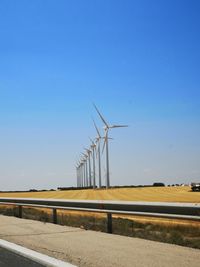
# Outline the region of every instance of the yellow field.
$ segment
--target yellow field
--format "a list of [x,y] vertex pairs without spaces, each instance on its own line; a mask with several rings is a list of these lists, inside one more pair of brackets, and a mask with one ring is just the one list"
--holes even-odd
[[[14,193],[0,193],[0,197],[8,197],[31,198],[46,198],[67,199],[100,200],[113,200],[136,201],[141,201],[164,202],[177,202],[200,203],[200,192],[192,192],[190,187],[189,186],[185,187],[159,187],[137,188],[126,188],[114,189],[104,190],[106,189],[98,190],[100,189],[92,190],[78,190],[60,191],[38,192]],[[184,224],[188,225],[199,226],[199,222],[193,222],[185,220],[174,220],[167,219],[155,218],[132,216],[124,216],[123,217],[136,220],[142,222],[162,223],[171,225],[172,224]],[[70,213],[75,215],[81,215],[81,212],[59,211],[61,213]],[[102,217],[106,215],[101,214],[94,214],[92,215],[98,217]],[[83,216],[90,216],[93,214],[89,213],[85,212]],[[51,213],[47,208],[46,212]],[[118,215],[114,216],[118,218]]]
[[126,188],[114,189],[104,190],[106,189],[98,190],[100,189],[92,190],[78,190],[60,191],[38,192],[13,193],[0,193],[0,197],[9,197],[32,198],[48,198],[67,199],[100,200],[113,200],[136,201],[141,201],[164,202],[177,202],[200,203],[200,192],[192,192],[189,186],[183,187],[159,187],[137,188]]

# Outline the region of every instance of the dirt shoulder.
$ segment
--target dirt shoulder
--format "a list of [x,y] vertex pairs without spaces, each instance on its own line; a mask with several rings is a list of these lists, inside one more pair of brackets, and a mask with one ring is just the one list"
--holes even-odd
[[88,231],[78,228],[69,227],[29,220],[15,218],[0,215],[0,238],[23,246],[45,254],[62,260],[67,261],[78,266],[91,267],[95,266],[96,267],[104,266],[109,267],[130,267],[135,266],[139,267],[146,266],[152,266],[175,267],[179,266],[184,267],[195,267],[199,266],[200,258],[200,250],[183,247],[151,241],[103,233],[100,232]]

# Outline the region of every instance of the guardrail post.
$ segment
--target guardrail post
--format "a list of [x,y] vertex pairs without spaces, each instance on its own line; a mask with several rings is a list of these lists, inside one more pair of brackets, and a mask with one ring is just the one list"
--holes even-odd
[[112,214],[111,213],[107,213],[107,233],[112,233]]
[[21,218],[22,218],[22,207],[23,206],[19,205],[18,210],[18,217]]
[[53,208],[53,223],[56,224],[57,224],[57,209],[55,208]]

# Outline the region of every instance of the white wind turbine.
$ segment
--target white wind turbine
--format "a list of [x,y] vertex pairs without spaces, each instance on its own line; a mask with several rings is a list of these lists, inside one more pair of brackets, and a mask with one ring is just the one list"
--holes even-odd
[[89,138],[91,142],[92,143],[90,147],[91,147],[92,151],[93,161],[93,189],[97,188],[96,187],[96,177],[95,168],[96,170],[95,163],[95,153],[96,145],[92,139],[90,138]]
[[80,187],[83,187],[84,177],[84,164],[82,160],[80,160],[79,168],[80,170]]
[[103,152],[106,145],[106,188],[108,189],[110,186],[110,181],[109,164],[109,146],[108,141],[109,137],[108,136],[109,130],[115,128],[128,127],[128,125],[109,125],[103,117],[98,109],[94,103],[94,106],[96,110],[99,115],[105,126],[104,125],[105,135],[104,139]]
[[76,170],[77,183],[77,187],[79,187],[79,165],[77,164],[76,166],[75,164]]
[[94,125],[97,132],[97,136],[95,140],[96,140],[97,147],[98,159],[98,163],[99,179],[99,188],[103,187],[102,186],[101,170],[101,155],[100,151],[101,141],[102,138],[99,130],[94,120],[93,121]]
[[76,164],[77,176],[77,187],[82,187],[82,163],[80,159],[79,158]]
[[86,158],[82,156],[81,160],[81,164],[82,168],[81,166],[82,170],[82,187],[86,187],[86,177],[87,173],[86,166]]
[[84,156],[85,168],[85,186],[88,187],[88,166],[87,162],[88,158],[88,155],[84,153],[81,154]]
[[76,167],[77,171],[77,187],[81,187],[81,164],[80,164]]
[[87,153],[88,157],[88,167],[89,181],[89,187],[93,186],[92,185],[92,180],[91,176],[92,178],[91,171],[91,158],[92,150],[85,148],[84,148]]

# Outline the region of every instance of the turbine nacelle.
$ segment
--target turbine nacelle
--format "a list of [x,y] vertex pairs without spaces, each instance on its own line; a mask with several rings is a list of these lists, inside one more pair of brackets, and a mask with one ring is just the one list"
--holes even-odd
[[87,152],[87,153],[89,157],[92,152],[90,149],[86,148],[83,149]]
[[83,158],[86,159],[88,158],[88,155],[84,153],[81,154],[85,157]]
[[92,150],[96,148],[96,145],[94,141],[89,137],[90,140],[92,144],[90,146]]

